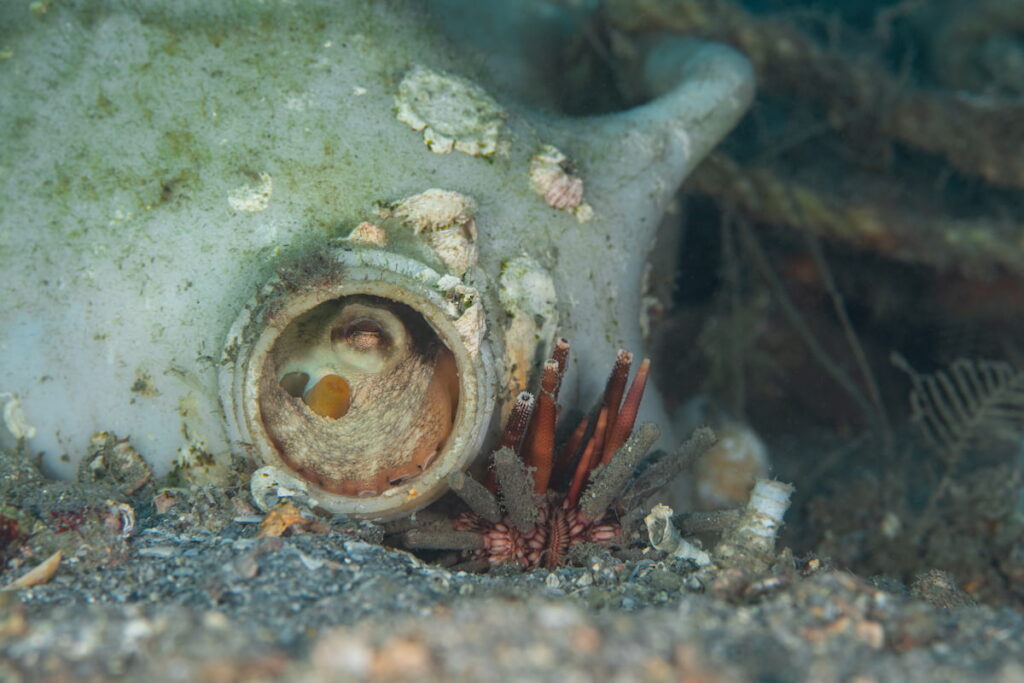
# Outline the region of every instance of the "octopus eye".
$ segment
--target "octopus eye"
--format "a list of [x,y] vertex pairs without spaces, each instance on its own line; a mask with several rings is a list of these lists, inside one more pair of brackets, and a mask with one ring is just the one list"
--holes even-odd
[[332,340],[336,343],[340,341],[359,351],[386,350],[392,345],[392,341],[384,329],[378,322],[368,318],[361,318],[350,323],[341,328],[335,329],[332,333]]
[[349,409],[351,393],[351,386],[346,380],[336,375],[327,375],[314,385],[302,398],[311,411],[322,417],[333,419],[337,419],[345,415]]
[[321,378],[310,387],[310,374],[303,372],[290,372],[282,377],[280,381],[281,388],[290,396],[302,400],[312,412],[322,417],[337,419],[345,415],[349,407],[351,395],[351,386],[345,379],[333,374],[329,374]]

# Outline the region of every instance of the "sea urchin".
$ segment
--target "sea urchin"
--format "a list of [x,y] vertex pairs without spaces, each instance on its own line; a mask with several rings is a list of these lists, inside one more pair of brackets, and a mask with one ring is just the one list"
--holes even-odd
[[557,340],[551,359],[545,363],[537,397],[525,391],[518,395],[483,484],[461,473],[449,477],[451,488],[471,509],[454,519],[408,531],[403,538],[407,547],[464,550],[486,567],[513,562],[524,568],[555,567],[564,564],[573,545],[585,542],[611,546],[621,539],[621,527],[610,512],[625,490],[639,461],[658,438],[658,428],[648,422],[632,433],[648,375],[649,361],[644,359],[627,391],[633,354],[620,350],[601,401],[592,414],[582,420],[562,447],[556,449],[555,438],[559,408],[557,400],[569,352],[567,340]]

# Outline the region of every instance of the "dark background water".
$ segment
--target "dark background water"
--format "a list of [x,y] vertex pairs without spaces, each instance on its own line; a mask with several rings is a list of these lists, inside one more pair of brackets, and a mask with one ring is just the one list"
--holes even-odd
[[688,3],[664,3],[652,19],[641,10],[592,28],[572,57],[585,89],[567,89],[569,110],[597,111],[635,103],[622,57],[660,30],[729,43],[754,59],[759,91],[749,115],[682,187],[677,213],[662,234],[677,246],[678,261],[661,273],[672,285],[652,288],[656,364],[670,404],[695,420],[747,426],[769,444],[775,476],[795,482],[798,492],[786,539],[799,551],[819,553],[861,573],[908,577],[926,568],[948,568],[982,599],[1021,606],[1024,593],[1024,476],[1024,251],[1024,169],[1013,160],[1024,141],[1024,2],[849,2],[754,0],[743,3],[697,2],[697,19],[680,8]]

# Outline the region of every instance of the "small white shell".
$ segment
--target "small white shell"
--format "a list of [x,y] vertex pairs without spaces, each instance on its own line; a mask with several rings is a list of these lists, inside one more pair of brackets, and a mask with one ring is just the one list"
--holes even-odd
[[709,554],[694,544],[682,538],[679,532],[672,523],[674,512],[670,507],[658,503],[644,519],[652,547],[674,557],[693,561],[699,567],[711,565],[711,559]]
[[539,152],[532,157],[529,172],[531,186],[552,208],[567,211],[575,215],[581,223],[591,219],[594,211],[589,205],[583,202],[584,182],[572,170],[572,164],[568,157],[558,149],[550,145],[544,145]]
[[17,395],[10,393],[0,394],[0,399],[6,399],[3,405],[2,413],[4,424],[8,431],[18,440],[35,438],[36,430],[28,421],[23,409],[20,399]]

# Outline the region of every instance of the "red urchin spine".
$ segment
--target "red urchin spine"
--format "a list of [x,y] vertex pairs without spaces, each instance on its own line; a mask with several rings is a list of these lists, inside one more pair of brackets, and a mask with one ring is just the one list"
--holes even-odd
[[[585,518],[578,507],[596,466],[609,464],[629,437],[633,429],[649,372],[649,360],[642,361],[633,382],[626,391],[633,355],[627,351],[619,351],[599,407],[593,430],[588,432],[592,420],[585,418],[558,452],[557,462],[554,440],[559,409],[557,398],[567,365],[569,344],[561,338],[556,344],[550,360],[545,363],[537,399],[525,391],[517,397],[501,440],[505,459],[518,457],[529,468],[505,482],[514,488],[531,487],[537,502],[503,500],[504,517],[492,523],[473,512],[462,514],[454,522],[455,530],[480,533],[483,547],[479,552],[492,566],[512,561],[525,568],[545,567],[554,568],[564,563],[572,546],[583,541],[606,544],[614,542],[620,534],[620,526],[614,523],[601,523],[608,510],[602,502],[600,511],[591,511],[592,519]],[[552,474],[563,476],[571,471],[572,477],[565,495],[555,496],[551,490]],[[491,468],[486,484],[493,494],[501,494],[502,486]],[[527,516],[511,514],[509,505],[537,505]],[[530,487],[522,477],[532,479]]]

